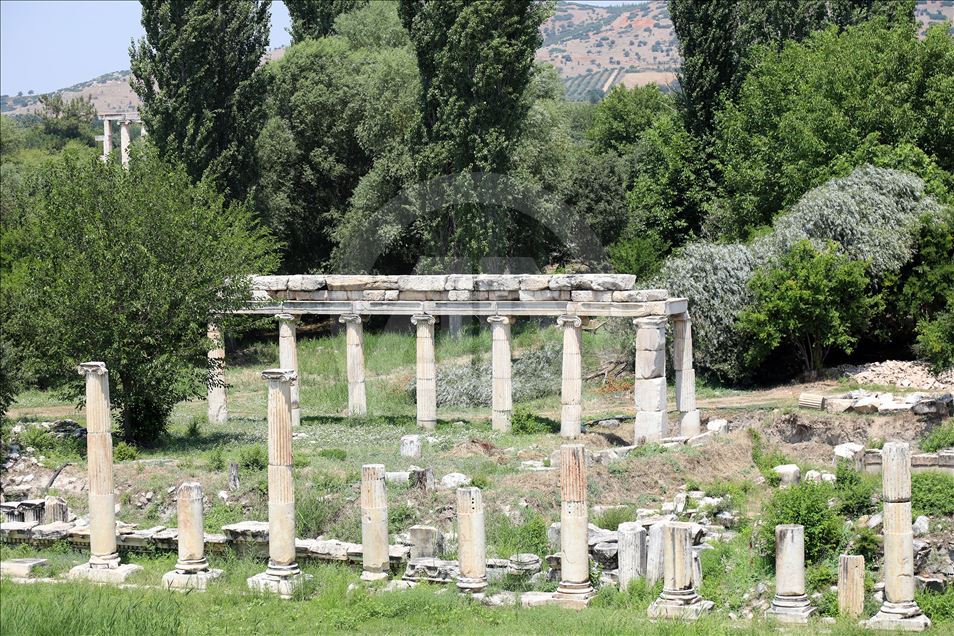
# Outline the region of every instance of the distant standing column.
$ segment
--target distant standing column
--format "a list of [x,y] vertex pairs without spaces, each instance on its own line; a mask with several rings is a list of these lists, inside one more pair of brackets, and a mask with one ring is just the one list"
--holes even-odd
[[104,133],[102,159],[105,163],[108,159],[112,149],[112,141],[111,136],[112,134],[111,121],[107,119],[103,119]]
[[512,397],[511,354],[511,319],[506,316],[491,316],[487,318],[491,326],[492,348],[492,429],[498,431],[507,432],[511,431]]
[[127,564],[121,565],[117,550],[115,504],[111,431],[112,427],[108,373],[104,362],[84,362],[77,367],[79,374],[85,376],[86,394],[88,485],[89,493],[90,559],[88,563],[74,567],[70,572],[70,577],[85,578],[105,582],[121,583],[133,572],[141,570],[141,566]]
[[693,365],[693,351],[691,329],[691,323],[688,312],[672,316],[672,322],[674,335],[673,350],[673,365],[675,372],[675,394],[676,406],[679,413],[679,436],[690,437],[700,434],[701,429],[699,412],[696,407],[695,384],[695,375]]
[[618,573],[620,590],[625,591],[632,580],[645,577],[647,566],[647,532],[644,526],[638,526],[634,523],[620,524],[618,532]]
[[595,593],[589,581],[590,572],[588,534],[587,474],[586,468],[584,446],[580,444],[569,444],[561,446],[560,468],[561,484],[561,581],[555,596],[559,599],[573,600],[585,603]]
[[776,525],[775,531],[776,547],[776,594],[767,612],[768,616],[785,623],[807,623],[809,616],[817,610],[809,604],[805,591],[804,540],[804,526],[794,524]]
[[209,581],[221,576],[222,571],[211,569],[204,553],[203,494],[201,485],[196,482],[186,482],[179,487],[177,496],[178,518],[177,525],[178,559],[174,570],[165,574],[163,578],[163,586],[170,589],[187,589],[206,590]]
[[636,409],[635,432],[636,443],[645,442],[657,442],[667,435],[665,359],[665,334],[667,318],[655,316],[646,318],[640,318],[633,321],[637,328],[636,343],[635,405]]
[[436,426],[436,370],[434,346],[434,326],[435,320],[432,315],[422,314],[411,316],[411,322],[417,327],[416,345],[416,361],[417,377],[416,386],[417,416],[418,426],[428,430],[434,430]]
[[296,561],[295,540],[295,503],[292,467],[292,431],[291,390],[296,374],[293,369],[271,369],[263,372],[262,377],[268,382],[268,475],[269,561],[266,571],[247,579],[248,586],[253,590],[275,593],[284,598],[290,598],[302,580],[302,574]]
[[698,619],[702,613],[711,610],[714,604],[701,598],[693,585],[693,551],[691,545],[692,524],[679,522],[668,522],[663,527],[664,586],[660,596],[649,606],[648,615],[652,618],[676,618],[690,620]]
[[130,141],[131,143],[130,130],[131,122],[127,121],[120,121],[120,141],[121,159],[123,168],[128,169],[130,158],[129,151]]
[[213,342],[213,348],[208,351],[209,377],[207,400],[207,414],[209,423],[222,424],[228,421],[225,373],[224,374],[225,356],[224,339],[218,324],[209,323],[207,333],[208,339]]
[[582,321],[579,316],[564,315],[557,318],[557,323],[563,327],[562,383],[561,394],[561,436],[567,438],[577,438],[581,433],[582,372],[582,361],[581,357],[582,339],[581,329]]
[[385,476],[385,466],[381,464],[369,464],[362,466],[361,494],[362,538],[362,548],[363,570],[361,578],[366,581],[373,581],[385,579],[390,571],[388,527],[388,515]]
[[921,611],[914,599],[915,589],[913,555],[913,537],[911,503],[911,461],[909,444],[902,442],[890,442],[885,444],[882,450],[884,563],[883,569],[885,586],[883,604],[879,612],[866,622],[866,626],[873,629],[905,631],[923,631],[931,627],[931,622]]
[[139,124],[141,125],[140,138],[144,139],[148,137],[148,133],[146,125],[143,123]]
[[864,559],[863,555],[848,555],[842,554],[839,558],[838,589],[838,603],[840,615],[855,618],[860,617],[863,611],[865,597],[864,582],[865,576]]
[[487,587],[486,561],[486,542],[484,520],[484,512],[481,489],[474,487],[466,487],[457,489],[458,535],[460,573],[457,583],[458,588],[461,592],[480,593]]
[[348,386],[349,416],[362,416],[367,413],[363,345],[363,330],[361,317],[357,314],[345,314],[339,317],[339,321],[346,325],[346,357]]
[[300,377],[298,365],[297,346],[297,317],[289,313],[276,314],[276,318],[279,322],[279,364],[280,368],[294,370],[295,377],[291,385],[291,403],[292,425],[296,427],[300,424]]

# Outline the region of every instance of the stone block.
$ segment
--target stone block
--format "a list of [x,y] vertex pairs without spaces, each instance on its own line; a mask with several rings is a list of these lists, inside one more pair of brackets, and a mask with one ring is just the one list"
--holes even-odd
[[773,467],[773,472],[780,476],[780,485],[783,487],[796,484],[800,481],[800,470],[798,466],[794,464],[787,464]]
[[726,434],[729,432],[729,428],[728,421],[724,419],[712,419],[707,422],[706,427],[708,431],[713,432],[719,434]]
[[573,290],[571,293],[571,301],[576,302],[612,302],[612,292],[605,291],[583,290]]
[[247,579],[247,584],[250,590],[254,592],[266,594],[274,594],[283,599],[291,599],[294,595],[296,591],[310,575],[304,575],[300,572],[296,574],[288,576],[278,576],[272,575],[267,572],[263,572]]
[[476,276],[474,283],[476,291],[510,291],[517,292],[520,288],[520,277],[516,275],[503,275],[484,274]]
[[879,412],[880,408],[880,400],[875,397],[863,397],[854,401],[850,411],[863,414],[871,414]]
[[811,393],[801,393],[798,400],[798,404],[800,408],[820,410],[824,410],[826,398],[823,395]]
[[252,276],[252,290],[277,291],[283,291],[288,289],[288,276]]
[[637,380],[642,379],[657,378],[665,376],[666,353],[664,349],[658,349],[654,350],[637,350],[635,353],[635,371]]
[[546,275],[518,275],[520,290],[535,291],[548,290],[550,277]]
[[447,283],[447,275],[410,275],[408,276],[399,276],[397,281],[399,290],[404,291],[443,291]]
[[864,446],[860,444],[852,442],[847,442],[834,447],[833,451],[834,455],[834,465],[843,460],[849,462],[854,470],[861,470],[863,466],[862,462],[865,452]]
[[184,591],[197,591],[202,592],[208,589],[209,583],[222,576],[223,572],[221,569],[209,569],[205,571],[184,573],[186,572],[172,571],[168,572],[163,576],[162,583],[163,588],[171,590]]
[[666,434],[668,426],[667,413],[663,411],[657,411],[655,412],[638,412],[635,417],[634,430],[634,438],[637,444],[650,442],[657,443],[661,441]]
[[684,412],[694,411],[696,409],[695,388],[695,374],[694,370],[690,368],[675,372],[675,400],[677,410]]
[[635,347],[637,351],[648,350],[665,350],[666,336],[665,322],[659,322],[661,323],[653,327],[641,326],[637,328],[636,337],[636,345]]
[[445,288],[447,290],[469,291],[473,291],[475,287],[475,276],[470,274],[451,274],[446,277]]
[[635,382],[635,405],[637,413],[647,411],[666,411],[666,381],[665,377],[648,379],[637,379]]
[[640,302],[663,301],[668,298],[668,290],[662,289],[650,289],[648,290],[637,290],[615,291],[612,294],[612,300],[615,302]]
[[544,289],[546,290],[531,291],[523,290],[519,290],[519,300],[528,302],[537,301],[570,301],[570,292],[564,292]]
[[362,291],[368,289],[398,289],[398,276],[352,275],[327,275],[325,278],[326,287],[330,290],[343,290]]
[[434,526],[416,525],[409,528],[409,533],[411,545],[410,556],[411,559],[423,558],[438,558],[443,556],[444,550],[444,534]]
[[34,569],[46,564],[48,560],[41,558],[15,558],[2,561],[0,561],[0,576],[5,576],[21,578],[30,578],[33,574]]
[[447,292],[449,301],[455,301],[460,302],[471,301],[473,296],[473,292],[466,290],[451,290]]
[[836,414],[845,412],[850,409],[854,403],[854,399],[846,398],[825,398],[824,409],[829,413]]
[[288,277],[287,289],[293,291],[313,291],[321,289],[325,287],[325,277],[314,275],[296,275]]
[[406,435],[401,437],[400,442],[400,453],[402,457],[417,459],[421,458],[422,450],[422,435]]
[[88,562],[74,567],[68,572],[68,578],[73,579],[81,579],[99,583],[116,584],[121,584],[126,582],[131,575],[143,570],[142,566],[134,564],[122,564],[114,568],[91,568]]

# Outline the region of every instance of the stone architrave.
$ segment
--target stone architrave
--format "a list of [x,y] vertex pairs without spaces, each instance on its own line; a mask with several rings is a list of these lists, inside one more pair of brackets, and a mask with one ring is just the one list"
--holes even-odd
[[339,321],[345,324],[346,330],[346,355],[348,386],[349,416],[362,416],[367,414],[364,355],[363,350],[363,329],[361,316],[357,314],[345,314],[339,317]]
[[882,449],[884,565],[884,601],[879,612],[865,623],[868,628],[893,631],[924,631],[932,625],[930,619],[924,615],[915,601],[914,557],[911,503],[911,458],[909,444],[902,442],[888,442]]
[[209,350],[207,355],[210,378],[208,385],[207,402],[207,414],[209,422],[215,424],[225,424],[228,420],[228,416],[226,392],[226,383],[224,370],[225,360],[224,338],[218,325],[214,323],[208,323],[207,337],[213,344],[213,348]]
[[644,526],[634,525],[630,526],[623,524],[618,531],[618,550],[617,554],[619,586],[620,590],[625,591],[631,581],[646,576],[647,558],[647,532]]
[[581,434],[582,402],[582,321],[580,317],[571,315],[562,315],[557,320],[558,325],[563,327],[562,381],[561,396],[561,436],[565,438],[576,438]]
[[131,140],[131,122],[127,120],[120,121],[120,147],[122,166],[128,170],[130,159],[130,155],[129,151]]
[[411,317],[411,321],[417,328],[416,345],[416,386],[417,418],[418,426],[427,430],[436,430],[436,369],[434,343],[434,328],[435,320],[434,316],[426,314],[419,314]]
[[163,578],[163,586],[169,589],[188,590],[192,589],[202,591],[206,590],[210,581],[221,576],[223,570],[211,569],[204,553],[203,494],[201,485],[196,482],[187,482],[180,486],[177,493],[178,525],[177,529],[178,559],[174,570],[165,574]]
[[292,426],[297,427],[300,423],[300,375],[298,371],[297,340],[297,317],[287,313],[275,315],[279,323],[279,368],[292,370],[296,373],[291,385],[291,402]]
[[262,376],[268,383],[268,474],[269,558],[267,570],[246,580],[251,590],[274,593],[283,598],[290,598],[301,584],[303,576],[296,560],[295,537],[295,504],[292,468],[292,427],[291,388],[297,373],[292,369],[271,369],[263,372]]
[[388,514],[385,475],[385,466],[381,464],[370,464],[362,466],[361,494],[360,498],[362,525],[362,550],[363,570],[361,578],[366,581],[375,581],[387,578],[390,571],[388,536]]
[[673,343],[673,366],[675,373],[675,398],[677,410],[679,414],[679,436],[690,437],[700,434],[701,429],[700,416],[696,407],[695,386],[695,375],[693,365],[693,351],[691,329],[691,323],[688,312],[672,316],[672,322],[674,338]]
[[595,592],[590,583],[590,573],[587,488],[587,476],[584,446],[580,444],[568,444],[561,447],[560,473],[561,477],[561,525],[560,529],[561,549],[561,581],[555,596],[558,599],[586,604]]
[[865,598],[865,576],[864,557],[860,555],[842,555],[839,558],[838,585],[838,599],[839,615],[856,618],[862,615]]
[[77,367],[79,374],[85,376],[86,396],[88,482],[89,492],[90,561],[72,568],[69,574],[70,578],[80,578],[109,583],[122,583],[133,573],[142,570],[141,566],[130,564],[121,564],[117,549],[114,484],[113,479],[112,440],[111,432],[112,428],[108,372],[103,362],[84,362]]
[[636,340],[636,358],[635,399],[636,414],[635,425],[635,442],[657,442],[668,435],[666,404],[665,349],[667,318],[654,316],[636,319],[632,322],[637,327]]
[[506,316],[498,316],[487,317],[491,327],[492,351],[492,428],[497,431],[506,432],[511,431],[512,397],[511,356],[511,319]]
[[714,604],[701,598],[693,585],[693,566],[694,558],[691,542],[691,535],[693,531],[693,524],[678,522],[669,522],[663,526],[664,586],[661,595],[649,606],[648,615],[652,618],[675,618],[689,620],[696,620],[704,613],[710,611]]
[[104,118],[103,123],[104,126],[102,159],[105,163],[108,159],[112,149],[112,133],[111,120]]
[[816,610],[810,604],[805,592],[804,539],[804,526],[793,524],[789,525],[779,525],[775,527],[776,549],[776,594],[766,615],[784,623],[807,623],[808,619]]
[[460,592],[474,593],[483,592],[487,585],[486,544],[483,503],[481,489],[474,487],[466,487],[457,489],[458,535],[458,554],[460,574],[456,583]]

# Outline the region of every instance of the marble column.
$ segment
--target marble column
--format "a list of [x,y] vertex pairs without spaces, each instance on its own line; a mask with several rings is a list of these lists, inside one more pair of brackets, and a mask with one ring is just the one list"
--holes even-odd
[[125,120],[120,122],[120,145],[121,159],[123,168],[128,169],[130,158],[129,149],[131,140],[130,133],[131,121]]
[[269,560],[266,571],[247,579],[248,586],[255,591],[275,593],[284,598],[290,598],[301,583],[303,577],[296,561],[295,538],[295,501],[292,468],[292,425],[291,390],[296,374],[294,369],[268,369],[261,374],[268,384],[268,476]]
[[560,472],[561,494],[561,581],[555,596],[561,599],[585,602],[595,593],[589,581],[590,572],[588,529],[587,475],[584,446],[580,444],[561,445]]
[[487,318],[491,327],[492,349],[492,428],[496,431],[507,432],[511,431],[512,397],[511,354],[511,318],[506,316],[491,316]]
[[677,410],[679,414],[679,436],[690,437],[700,434],[701,428],[699,412],[696,407],[695,384],[695,375],[693,365],[693,353],[691,329],[691,323],[688,312],[672,316],[672,322],[674,338],[673,345],[673,365],[675,373],[675,398]]
[[665,352],[666,328],[667,318],[654,316],[633,320],[634,324],[637,328],[636,339],[636,353],[635,402],[636,411],[635,430],[635,442],[657,442],[668,435],[666,403]]
[[436,426],[436,369],[434,345],[434,316],[425,314],[411,316],[411,322],[417,327],[416,346],[416,370],[417,374],[416,385],[417,417],[418,426],[428,430],[434,430]]
[[70,577],[83,578],[104,582],[121,583],[131,574],[142,569],[139,565],[121,564],[117,549],[115,498],[113,475],[112,440],[112,424],[108,372],[103,362],[84,362],[79,365],[78,372],[85,377],[88,481],[89,498],[90,559],[87,563],[71,568]]
[[902,442],[887,442],[882,449],[884,565],[884,601],[879,612],[866,622],[866,626],[873,629],[900,631],[922,631],[931,627],[931,622],[921,611],[914,599],[915,589],[913,553],[913,537],[911,503],[911,461],[909,444]]
[[367,464],[362,467],[362,475],[360,500],[362,524],[362,550],[363,570],[361,578],[366,581],[375,581],[387,578],[390,571],[389,551],[387,498],[385,478],[385,466],[381,464]]
[[103,123],[104,130],[103,135],[104,136],[103,143],[102,159],[105,163],[108,159],[112,149],[112,132],[111,121],[104,118]]
[[290,390],[292,421],[292,426],[296,427],[300,425],[300,378],[297,351],[297,317],[288,313],[282,313],[275,316],[279,323],[279,367],[283,369],[289,369],[295,372],[295,376],[292,382]]
[[663,527],[664,585],[661,595],[649,606],[648,615],[652,618],[676,618],[688,620],[698,619],[702,614],[711,610],[714,604],[701,598],[693,585],[693,564],[694,558],[691,543],[692,524],[679,522],[668,522]]
[[228,422],[228,416],[226,392],[226,383],[224,370],[225,360],[224,338],[218,325],[213,323],[208,323],[207,338],[213,342],[213,348],[207,352],[210,378],[208,383],[207,404],[207,415],[209,423],[222,424]]
[[163,586],[170,589],[205,591],[210,581],[221,576],[222,571],[210,568],[204,552],[203,493],[201,485],[196,482],[187,482],[180,486],[177,493],[178,515],[177,527],[178,559],[174,570],[165,574],[163,578]]
[[582,346],[582,321],[580,317],[571,315],[564,315],[557,318],[557,323],[563,327],[562,383],[561,392],[561,436],[567,438],[575,438],[581,435],[582,391],[582,360],[581,356]]
[[148,136],[148,132],[145,123],[140,122],[141,127],[140,136],[141,139],[146,139]]
[[629,523],[621,525],[618,531],[618,573],[620,590],[625,591],[632,580],[645,577],[647,566],[647,532],[645,527]]
[[483,503],[481,490],[476,487],[466,487],[457,489],[458,535],[458,554],[460,573],[457,581],[458,591],[473,593],[483,592],[487,585],[486,560],[486,544]]
[[339,317],[339,321],[346,325],[346,357],[348,386],[349,416],[363,416],[367,413],[363,343],[363,330],[361,317],[357,314],[345,314]]
[[805,592],[804,535],[804,526],[792,524],[776,525],[775,531],[776,547],[776,594],[767,612],[768,616],[785,623],[807,623],[808,619],[816,610],[810,604]]
[[865,598],[865,572],[864,557],[860,555],[846,555],[842,554],[839,558],[838,585],[838,606],[840,615],[855,618],[862,616]]

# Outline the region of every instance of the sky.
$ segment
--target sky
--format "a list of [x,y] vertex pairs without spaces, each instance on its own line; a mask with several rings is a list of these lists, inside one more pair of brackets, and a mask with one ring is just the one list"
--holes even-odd
[[[140,23],[140,4],[134,0],[0,0],[0,94],[14,95],[32,90],[37,93],[53,91],[92,79],[103,74],[129,68],[128,49],[131,39],[142,37],[144,33]],[[290,43],[288,11],[283,2],[275,1],[272,6],[270,49]],[[583,3],[599,6],[629,4],[639,0],[576,0]]]

